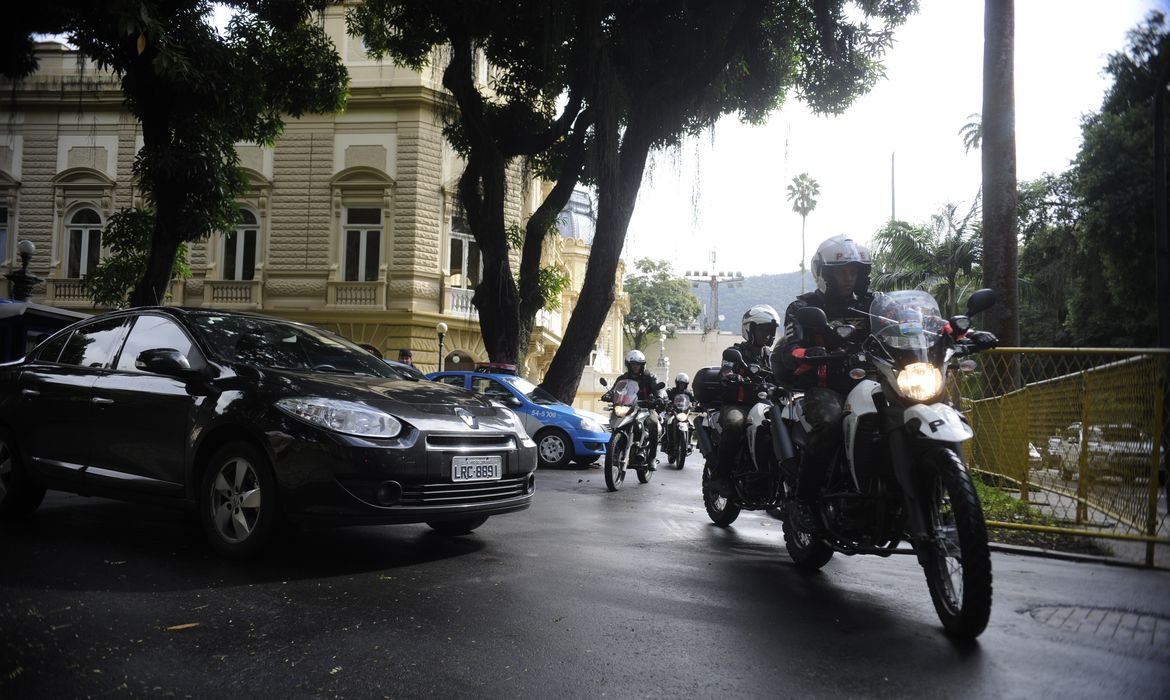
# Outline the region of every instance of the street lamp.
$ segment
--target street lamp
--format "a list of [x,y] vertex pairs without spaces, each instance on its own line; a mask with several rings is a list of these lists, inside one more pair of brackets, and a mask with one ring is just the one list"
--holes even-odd
[[448,330],[448,325],[444,322],[440,322],[436,324],[436,328],[438,339],[438,353],[439,357],[438,362],[438,367],[439,371],[443,371],[444,341],[445,336]]
[[10,270],[5,276],[10,282],[10,297],[17,301],[27,301],[34,288],[41,283],[43,279],[27,270],[32,255],[36,250],[35,245],[27,239],[19,241],[17,248],[21,262],[21,267],[17,270]]

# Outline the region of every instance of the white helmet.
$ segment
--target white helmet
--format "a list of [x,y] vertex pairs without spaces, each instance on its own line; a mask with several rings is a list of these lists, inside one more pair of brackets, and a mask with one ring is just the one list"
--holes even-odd
[[681,383],[682,387],[681,388],[685,390],[689,383],[689,376],[685,372],[681,372],[675,376],[675,384],[677,388]]
[[[841,267],[849,265],[857,265],[859,269],[859,281],[864,280],[868,283],[868,276],[873,263],[868,249],[855,243],[851,238],[842,234],[830,238],[821,243],[812,259],[811,270],[818,289],[823,293],[828,293],[829,282],[824,273],[826,268]],[[854,289],[864,291],[859,283]]]
[[641,368],[644,372],[646,361],[645,355],[640,351],[635,349],[628,352],[625,359],[626,370],[632,372],[631,364],[642,364]]
[[[751,306],[743,316],[741,324],[741,333],[743,338],[750,343],[756,344],[762,347],[770,347],[774,340],[776,331],[780,324],[780,317],[772,306],[765,304],[758,304]],[[758,333],[752,334],[758,328],[763,329]]]

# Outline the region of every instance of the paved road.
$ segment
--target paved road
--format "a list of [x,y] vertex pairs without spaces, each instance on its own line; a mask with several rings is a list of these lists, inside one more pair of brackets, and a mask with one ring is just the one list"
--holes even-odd
[[710,526],[697,495],[698,470],[681,471],[661,470],[647,486],[631,478],[622,492],[607,493],[598,469],[540,472],[537,503],[527,512],[493,519],[472,537],[448,540],[419,525],[303,533],[260,561],[241,565],[218,560],[205,551],[198,529],[183,515],[142,506],[52,493],[32,526],[0,529],[0,698],[97,696],[222,697],[246,693],[269,697],[697,697],[1170,698],[1170,572],[994,554],[995,602],[990,628],[975,644],[955,644],[941,633],[920,570],[911,558],[836,557],[819,575],[798,572],[784,553],[780,523],[764,514],[744,514],[730,530]]

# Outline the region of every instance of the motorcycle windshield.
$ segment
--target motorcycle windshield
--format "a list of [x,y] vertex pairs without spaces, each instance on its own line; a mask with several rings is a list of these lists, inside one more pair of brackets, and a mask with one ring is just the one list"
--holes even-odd
[[621,379],[614,385],[612,396],[613,406],[636,406],[639,388],[637,382],[629,379]]
[[931,350],[940,346],[947,321],[942,315],[936,301],[929,293],[919,290],[906,290],[875,295],[870,308],[871,333],[893,357],[905,362],[933,360]]
[[675,396],[672,404],[677,412],[684,412],[689,411],[691,402],[685,394],[680,394]]

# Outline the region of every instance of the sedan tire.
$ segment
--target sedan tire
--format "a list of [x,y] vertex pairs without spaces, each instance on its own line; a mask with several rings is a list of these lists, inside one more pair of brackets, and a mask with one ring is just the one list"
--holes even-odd
[[200,500],[200,520],[211,547],[222,556],[234,559],[246,559],[256,556],[271,539],[278,529],[279,513],[276,484],[267,457],[257,448],[248,442],[236,441],[224,445],[212,456],[203,472]]
[[13,519],[26,517],[34,512],[39,506],[45,496],[45,489],[32,482],[24,470],[19,451],[12,435],[7,429],[0,428],[0,519]]
[[557,468],[562,467],[574,458],[574,452],[571,440],[565,432],[552,428],[547,428],[537,433],[535,440],[537,447],[539,466]]

